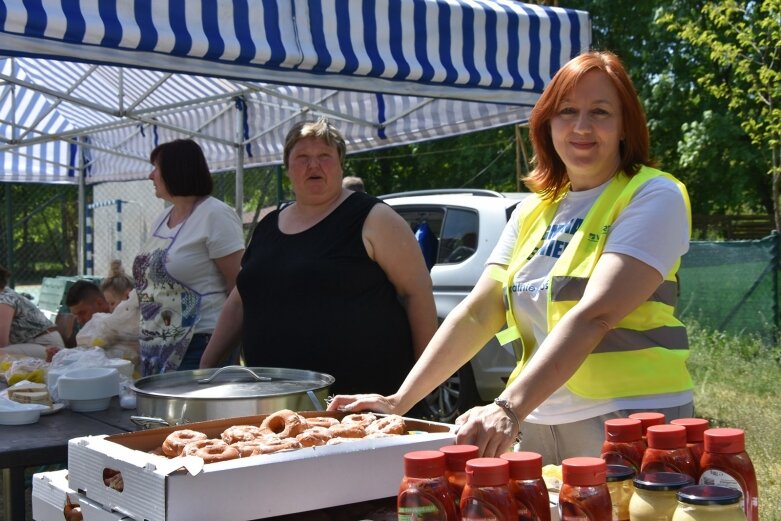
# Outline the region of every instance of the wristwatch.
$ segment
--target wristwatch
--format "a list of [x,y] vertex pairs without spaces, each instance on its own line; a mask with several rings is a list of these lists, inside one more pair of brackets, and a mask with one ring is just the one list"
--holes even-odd
[[516,451],[520,450],[520,446],[522,438],[521,427],[520,421],[513,408],[511,403],[505,399],[498,397],[494,399],[494,404],[503,409],[506,414],[510,417],[517,429],[517,434],[513,446],[513,450]]

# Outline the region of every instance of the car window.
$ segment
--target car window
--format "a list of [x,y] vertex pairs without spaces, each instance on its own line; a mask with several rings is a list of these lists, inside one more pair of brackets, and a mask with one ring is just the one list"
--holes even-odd
[[[463,262],[474,254],[478,243],[479,217],[477,211],[450,207],[415,205],[417,206],[394,206],[395,210],[405,219],[421,244],[429,269],[432,262],[448,264]],[[422,226],[426,227],[435,240],[431,240],[429,234],[418,233]]]
[[479,218],[477,211],[455,208],[447,208],[443,225],[439,239],[439,251],[436,263],[445,263],[449,264],[462,262],[470,257],[475,253],[478,242]]

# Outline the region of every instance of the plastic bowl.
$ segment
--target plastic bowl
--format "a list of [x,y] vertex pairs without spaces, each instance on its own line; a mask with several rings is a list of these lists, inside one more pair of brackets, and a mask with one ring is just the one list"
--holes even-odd
[[46,407],[40,407],[42,408],[18,409],[4,410],[0,411],[0,425],[23,425],[35,423],[39,421],[41,410]]
[[124,375],[128,378],[132,380],[134,368],[133,363],[129,360],[118,358],[109,358],[108,361],[108,367],[114,368],[118,370],[120,374]]
[[73,402],[78,400],[87,401],[105,399],[119,394],[119,374],[116,368],[95,367],[91,368],[74,369],[63,374],[57,379],[57,385],[59,398],[70,401],[73,409]]

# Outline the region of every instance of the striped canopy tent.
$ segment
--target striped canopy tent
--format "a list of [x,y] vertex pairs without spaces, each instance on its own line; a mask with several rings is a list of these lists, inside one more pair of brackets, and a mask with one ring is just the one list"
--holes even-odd
[[285,131],[297,120],[325,115],[335,122],[347,139],[349,153],[438,138],[525,121],[530,108],[559,66],[590,47],[589,13],[497,0],[0,0],[0,182],[93,183],[138,179],[149,175],[148,154],[156,144],[180,137],[192,137],[201,143],[213,172],[280,163]]

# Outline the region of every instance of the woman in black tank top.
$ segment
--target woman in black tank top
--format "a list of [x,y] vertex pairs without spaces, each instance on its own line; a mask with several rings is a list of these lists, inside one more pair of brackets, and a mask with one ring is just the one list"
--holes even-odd
[[325,120],[295,124],[286,141],[284,159],[297,201],[271,213],[259,223],[245,254],[235,290],[226,304],[214,335],[202,359],[201,367],[214,367],[240,338],[247,366],[299,368],[327,373],[335,377],[332,393],[395,392],[434,333],[437,324],[431,282],[421,251],[407,223],[391,208],[374,197],[342,188],[342,172],[346,145],[336,129]]

